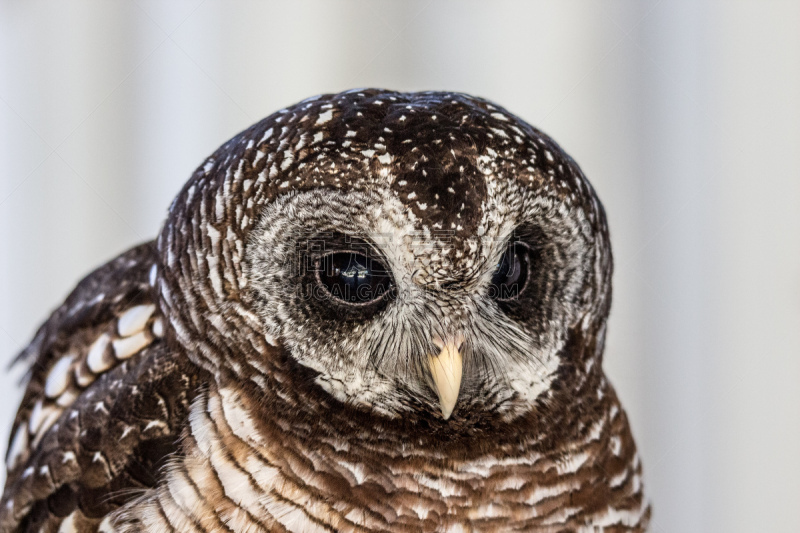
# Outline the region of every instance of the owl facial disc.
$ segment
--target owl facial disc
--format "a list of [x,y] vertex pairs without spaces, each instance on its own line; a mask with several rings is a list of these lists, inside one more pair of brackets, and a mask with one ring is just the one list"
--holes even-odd
[[[212,277],[214,293],[226,294],[230,283],[240,284],[240,301],[254,309],[269,345],[252,363],[257,369],[273,356],[303,367],[302,382],[361,413],[453,434],[538,416],[568,379],[579,383],[602,349],[611,267],[603,210],[576,164],[548,137],[497,106],[465,95],[434,93],[417,94],[354,92],[307,102],[256,127],[235,144],[244,175],[240,189],[225,189],[238,174],[226,151],[211,167],[223,186],[197,210],[223,206],[218,212],[247,234],[242,250],[192,274],[199,279],[216,273],[218,264],[231,263],[231,273]],[[222,245],[221,224],[209,228],[213,246]],[[249,341],[230,350],[247,354]],[[217,314],[234,304],[223,298]],[[320,122],[309,120],[318,111]]]
[[442,350],[437,356],[428,355],[428,364],[439,400],[443,418],[447,420],[450,416],[458,399],[462,376],[463,364],[460,350],[463,343],[463,337],[459,336],[445,343],[439,339],[434,339],[434,343]]

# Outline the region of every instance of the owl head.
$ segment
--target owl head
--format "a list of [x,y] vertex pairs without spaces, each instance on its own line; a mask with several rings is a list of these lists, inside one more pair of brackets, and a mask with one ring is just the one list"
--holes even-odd
[[273,114],[230,140],[201,165],[174,201],[158,242],[161,256],[157,285],[170,326],[169,340],[183,346],[191,358],[221,382],[235,380],[257,391],[270,390],[294,399],[299,388],[330,405],[379,418],[444,427],[474,427],[489,419],[509,423],[520,417],[541,415],[556,406],[568,408],[570,397],[599,370],[610,297],[611,256],[604,210],[576,163],[547,136],[500,107],[468,95],[443,92],[404,93],[371,89],[314,97]]

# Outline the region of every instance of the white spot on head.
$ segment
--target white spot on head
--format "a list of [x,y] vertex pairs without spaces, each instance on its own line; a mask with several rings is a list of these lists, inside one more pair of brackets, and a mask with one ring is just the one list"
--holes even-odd
[[320,125],[325,123],[329,121],[332,117],[333,111],[329,109],[329,110],[325,111],[324,113],[320,114],[315,124]]
[[269,128],[264,134],[259,142],[259,144],[263,143],[264,142],[270,138],[273,134],[273,128]]

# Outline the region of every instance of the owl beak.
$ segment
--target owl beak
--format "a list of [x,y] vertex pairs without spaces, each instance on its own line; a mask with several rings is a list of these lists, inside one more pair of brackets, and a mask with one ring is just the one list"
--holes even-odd
[[428,363],[440,404],[442,415],[445,420],[449,419],[458,398],[462,376],[462,357],[460,349],[464,339],[460,337],[446,342],[435,338],[434,342],[441,351],[438,355],[428,355]]

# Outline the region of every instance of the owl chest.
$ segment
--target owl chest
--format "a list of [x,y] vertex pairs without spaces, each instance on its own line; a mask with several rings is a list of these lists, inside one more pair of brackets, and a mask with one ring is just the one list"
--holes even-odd
[[297,532],[336,531],[419,531],[442,532],[475,531],[501,531],[534,521],[541,510],[537,505],[553,495],[553,489],[532,493],[523,489],[527,481],[509,471],[505,476],[488,466],[466,466],[460,470],[440,470],[422,467],[414,458],[398,462],[391,460],[381,465],[338,454],[323,456],[320,452],[288,454],[271,461],[263,450],[229,450],[217,449],[203,457],[186,457],[182,473],[174,472],[168,479],[170,499],[180,494],[178,508],[190,511],[192,523],[203,522],[213,513],[220,522],[236,531],[286,531]]
[[468,524],[483,516],[506,520],[511,516],[510,506],[498,506],[499,496],[485,483],[492,471],[491,466],[469,469],[436,469],[422,457],[402,454],[402,446],[379,449],[356,448],[345,440],[314,440],[270,437],[259,432],[251,414],[232,391],[223,390],[195,403],[190,416],[190,431],[185,440],[186,454],[171,465],[158,491],[131,513],[151,531],[200,527],[202,531],[288,531],[292,532],[341,531],[458,531],[458,524]]
[[[370,445],[318,435],[313,439],[271,439],[254,429],[257,425],[235,394],[223,390],[194,404],[183,456],[171,464],[157,490],[120,512],[118,524],[129,523],[132,528],[120,527],[116,531],[244,531],[335,532],[412,531],[445,532],[530,530],[549,531],[589,524],[637,523],[645,509],[640,498],[624,509],[616,510],[592,466],[587,453],[554,463],[550,458],[527,453],[501,459],[489,456],[462,462],[450,460],[437,450],[409,450],[400,442],[373,441]],[[576,502],[590,502],[594,510]],[[622,519],[613,513],[624,512]]]

